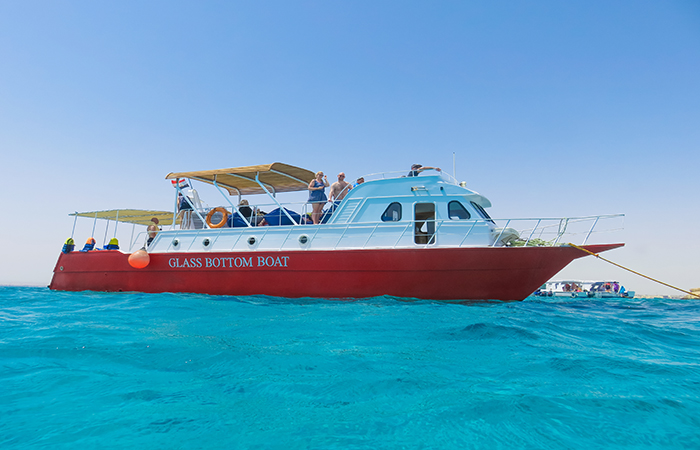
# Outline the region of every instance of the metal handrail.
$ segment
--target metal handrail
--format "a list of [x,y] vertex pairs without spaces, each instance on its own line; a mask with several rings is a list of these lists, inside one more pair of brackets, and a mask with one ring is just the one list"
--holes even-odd
[[[459,220],[447,219],[433,220],[436,226],[433,236],[437,236],[437,243],[448,241],[453,242],[455,247],[462,247],[470,236],[473,236],[477,224],[487,225],[492,232],[491,236],[496,235],[496,239],[483,245],[496,246],[508,227],[514,227],[521,237],[518,246],[529,246],[536,233],[541,237],[548,233],[554,237],[547,245],[557,245],[564,235],[570,236],[584,235],[583,244],[587,243],[593,233],[620,231],[624,228],[614,227],[596,230],[600,225],[602,219],[623,218],[623,214],[570,218],[507,219],[504,228],[493,234],[494,227],[487,220],[481,219]],[[310,242],[324,231],[337,232],[335,242],[329,247],[335,249],[342,248],[342,244],[351,230],[366,228],[369,232],[361,245],[352,248],[367,248],[379,231],[396,229],[397,236],[395,240],[390,236],[385,237],[394,241],[385,247],[397,248],[404,239],[407,233],[416,223],[425,221],[403,220],[399,222],[388,222],[374,221],[370,222],[330,223],[318,225],[291,225],[236,228],[236,237],[230,250],[236,247],[242,238],[255,234],[258,238],[257,249],[269,233],[285,230],[285,236],[281,243],[280,248],[287,244],[295,231],[306,229],[301,227],[314,227]],[[159,235],[171,240],[167,245],[167,251],[173,251],[172,240],[182,236],[193,237],[186,249],[180,251],[191,252],[202,235],[212,235],[212,249],[223,235],[234,232],[232,228],[221,228],[216,230],[208,228],[180,230],[174,229],[160,231]],[[587,221],[593,222],[591,226],[583,229],[570,226],[573,224]],[[535,221],[534,226],[517,230],[517,223]],[[132,239],[130,246],[138,245],[142,237],[147,231],[138,233],[136,239]],[[455,236],[459,236],[459,241],[455,241]],[[353,236],[366,236],[357,233]],[[307,250],[314,246],[306,246]]]

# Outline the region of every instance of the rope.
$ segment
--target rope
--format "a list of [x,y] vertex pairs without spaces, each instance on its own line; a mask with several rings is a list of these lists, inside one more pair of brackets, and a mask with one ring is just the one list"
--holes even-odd
[[568,244],[568,245],[579,250],[583,251],[600,259],[628,271],[650,280],[695,297],[700,298],[700,295],[694,293],[677,287],[645,275],[613,262],[602,257],[598,254],[590,251],[586,249],[571,243]]

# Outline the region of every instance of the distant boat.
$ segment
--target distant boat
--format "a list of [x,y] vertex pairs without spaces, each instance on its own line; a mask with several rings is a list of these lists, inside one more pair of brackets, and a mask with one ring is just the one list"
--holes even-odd
[[533,295],[538,296],[560,297],[601,298],[633,298],[636,291],[628,291],[618,282],[613,280],[593,281],[571,280],[560,280],[558,281],[550,281],[541,286]]

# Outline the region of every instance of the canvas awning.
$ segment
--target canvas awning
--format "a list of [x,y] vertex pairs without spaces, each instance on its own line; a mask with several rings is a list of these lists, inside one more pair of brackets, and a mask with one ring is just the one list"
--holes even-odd
[[[169,226],[172,224],[173,212],[154,210],[124,209],[115,209],[111,210],[73,213],[69,216],[74,216],[110,220],[141,225],[150,225],[152,217],[157,217],[160,225]],[[178,218],[177,223],[181,222]]]
[[309,170],[277,162],[271,164],[240,167],[234,168],[191,172],[171,173],[167,175],[165,179],[182,179],[186,178],[211,184],[215,183],[228,191],[230,195],[253,195],[266,193],[255,180],[257,175],[259,180],[271,193],[290,192],[307,190],[310,182],[316,175]]

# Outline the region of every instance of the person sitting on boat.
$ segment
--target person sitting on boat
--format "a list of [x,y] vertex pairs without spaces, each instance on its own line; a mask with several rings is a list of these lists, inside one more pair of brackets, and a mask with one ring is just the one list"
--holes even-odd
[[314,224],[319,224],[322,210],[327,200],[325,192],[325,188],[330,186],[329,185],[327,178],[322,171],[316,173],[315,179],[310,182],[308,188],[310,192],[309,195],[308,202],[312,204],[312,219]]
[[436,167],[423,166],[420,164],[413,164],[411,167],[411,171],[409,172],[407,176],[410,177],[416,177],[422,172],[426,170],[435,170],[439,172],[441,171],[441,169]]
[[259,211],[255,211],[254,208],[249,207],[249,203],[246,199],[242,199],[238,206],[238,210],[241,215],[253,226],[260,225],[264,218],[263,219],[264,214],[259,214]]
[[365,182],[365,181],[364,177],[359,177],[354,184],[353,187],[354,188]]
[[151,243],[154,239],[161,228],[159,226],[159,220],[156,216],[151,219],[151,224],[148,226],[147,231],[148,235],[148,239],[146,243],[146,247],[150,246]]
[[345,174],[342,172],[338,174],[338,181],[333,183],[330,187],[329,196],[329,202],[332,202],[331,212],[335,210],[335,209],[345,197],[352,188],[351,184],[345,181]]

